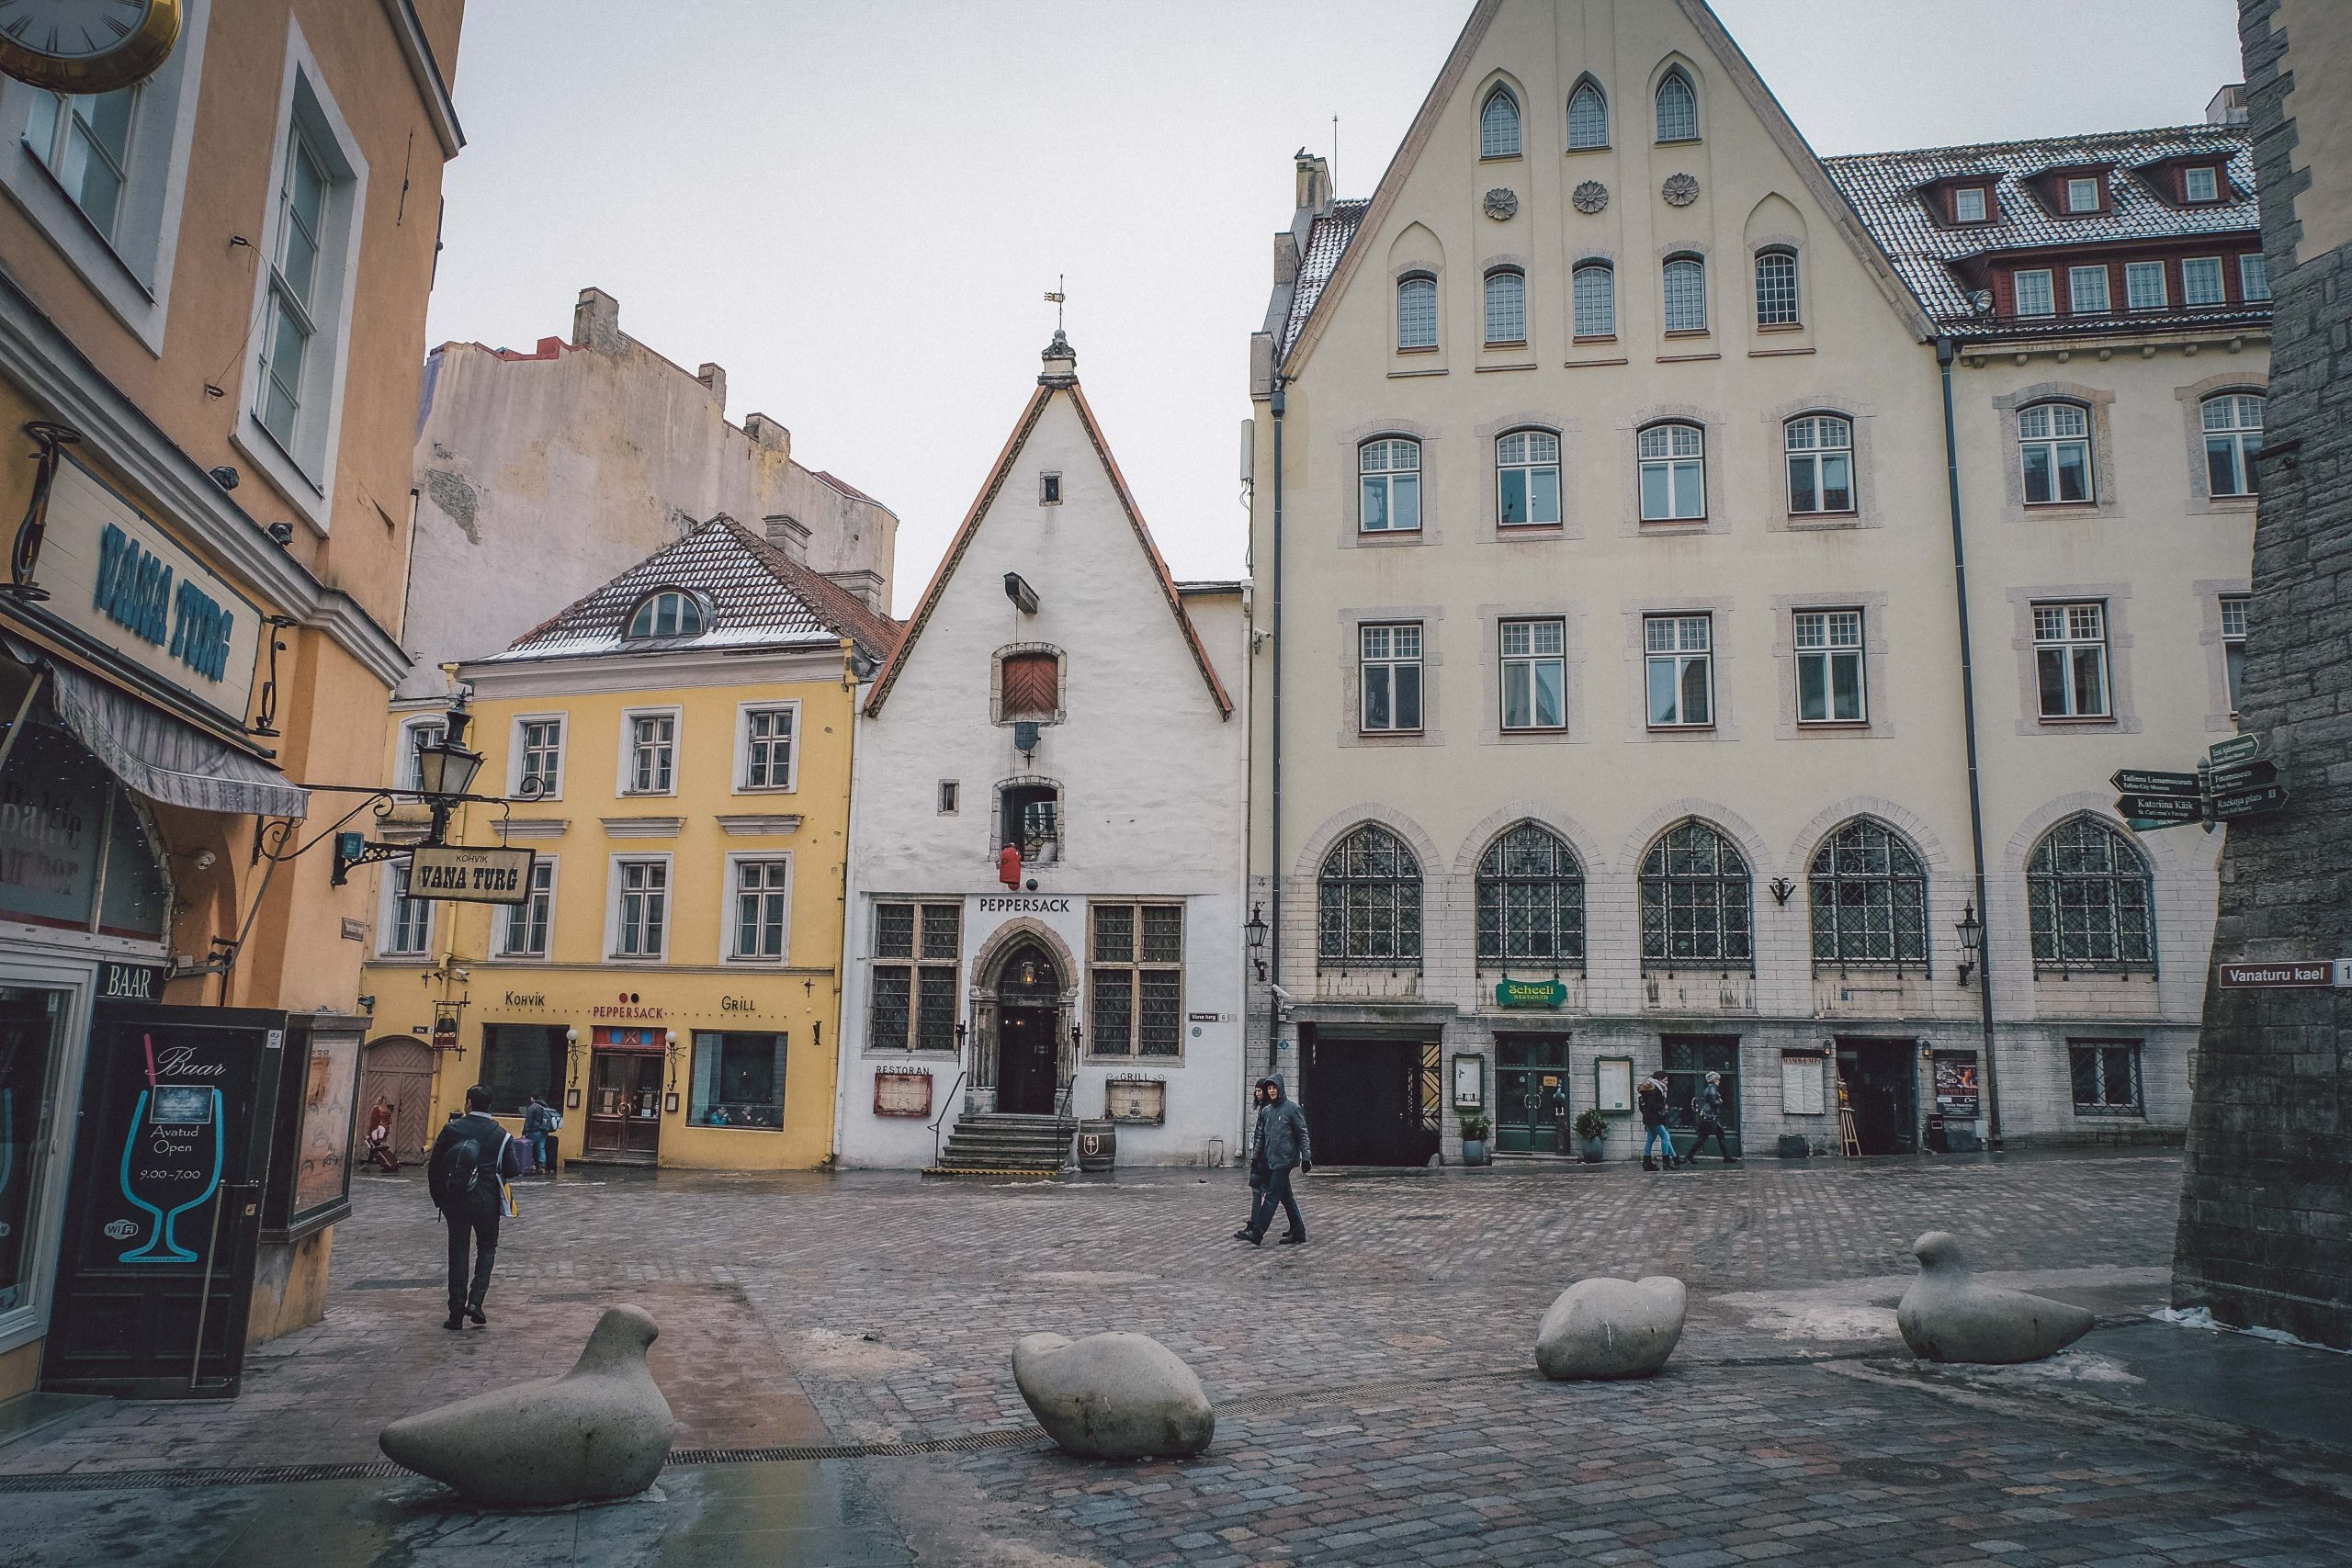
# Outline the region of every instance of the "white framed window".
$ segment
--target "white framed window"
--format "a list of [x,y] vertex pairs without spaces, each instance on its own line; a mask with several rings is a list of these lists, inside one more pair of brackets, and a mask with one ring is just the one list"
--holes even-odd
[[1712,618],[1711,614],[1645,615],[1644,625],[1648,726],[1653,728],[1705,728],[1713,726]]
[[2065,180],[2065,209],[2070,213],[2090,213],[2099,211],[2101,204],[2100,181],[2095,177],[2075,177]]
[[2204,436],[2210,494],[2215,497],[2251,496],[2259,493],[2256,463],[2262,447],[2266,398],[2252,393],[2224,393],[2203,400],[2200,411]]
[[1501,706],[1500,724],[1504,731],[1558,730],[1566,728],[1565,695],[1565,620],[1556,617],[1503,620],[1498,626]]
[[1510,432],[1498,439],[1496,449],[1498,527],[1559,525],[1561,519],[1559,476],[1560,445],[1558,436],[1545,430]]
[[1437,283],[1433,276],[1427,274],[1411,274],[1400,279],[1397,286],[1397,345],[1400,351],[1434,350],[1438,345]]
[[2183,194],[2186,201],[2198,203],[2217,201],[2219,188],[2216,170],[2210,166],[2191,166],[2183,171]]
[[1567,145],[1571,151],[1600,149],[1609,146],[1606,97],[1595,83],[1585,79],[1572,93],[1567,105]]
[[334,482],[368,171],[358,142],[331,95],[298,24],[288,23],[288,39],[257,267],[245,382],[234,442],[286,494],[296,510],[322,535],[329,529]]
[[546,958],[549,955],[557,872],[557,858],[543,854],[535,857],[528,897],[521,903],[503,907],[499,912],[500,956],[510,958]]
[[1783,427],[1788,475],[1788,504],[1791,514],[1841,513],[1856,511],[1853,483],[1852,423],[1839,415],[1808,414],[1788,421]]
[[1577,265],[1572,273],[1574,334],[1577,339],[1604,339],[1615,336],[1613,267],[1605,262],[1591,261]]
[[2032,613],[2040,716],[2044,718],[2112,717],[2105,604],[2102,601],[2033,604]]
[[1521,154],[1521,118],[1519,106],[1508,89],[1498,85],[1486,98],[1480,114],[1480,154],[1482,158],[1515,158]]
[[1793,637],[1796,654],[1797,717],[1803,724],[1840,724],[1867,722],[1867,707],[1862,611],[1859,609],[1800,610],[1793,615]]
[[675,708],[626,711],[622,717],[621,765],[616,793],[625,795],[672,795],[676,793],[676,765],[680,711]]
[[1390,437],[1365,442],[1360,449],[1360,532],[1369,534],[1419,531],[1420,525],[1419,488],[1420,451],[1419,442],[1407,438]]
[[1698,109],[1695,91],[1687,78],[1679,68],[1668,71],[1657,90],[1655,104],[1656,141],[1662,143],[1692,141],[1699,138]]
[[1758,252],[1755,258],[1756,321],[1758,327],[1796,325],[1800,323],[1797,260],[1795,254],[1783,248]]
[[739,705],[738,763],[736,773],[739,791],[791,791],[797,788],[797,773],[799,703],[745,704]]
[[2227,301],[2222,258],[2215,256],[2183,259],[2181,265],[2184,304],[2192,307],[2222,305]]
[[1526,343],[1525,276],[1514,268],[1502,268],[1488,273],[1485,280],[1485,342],[1488,346]]
[[421,749],[440,744],[447,735],[447,722],[437,718],[407,720],[401,727],[400,749],[395,775],[397,788],[410,792],[420,791],[422,784]]
[[2262,252],[2241,253],[2238,258],[2242,299],[2247,302],[2267,301],[2272,298],[2267,269],[2267,258]]
[[1703,519],[1706,515],[1703,432],[1696,425],[1677,423],[1652,425],[1637,433],[1639,491],[1642,521],[1677,521]]
[[508,795],[529,801],[560,799],[565,720],[561,715],[518,716],[514,722],[510,753],[514,759]]
[[2054,314],[2055,307],[2052,272],[2048,269],[2018,270],[2012,276],[2016,314],[2020,317],[2040,317]]
[[2111,312],[2109,268],[2104,265],[2069,267],[2069,313],[2079,315],[2103,315]]
[[1422,625],[1415,622],[1365,625],[1359,627],[1360,730],[1368,733],[1413,732],[1422,728]]
[[2159,310],[2166,307],[2168,300],[2165,265],[2160,261],[2129,262],[2125,267],[2127,308],[2133,311]]
[[2248,596],[2244,595],[2222,595],[2219,602],[2226,684],[2231,714],[2235,715],[2241,706],[2247,630]]
[[658,962],[666,958],[672,885],[672,859],[667,853],[652,856],[612,856],[608,955],[615,960]]
[[728,906],[722,916],[727,935],[727,955],[731,961],[782,962],[789,952],[791,861],[788,855],[728,855]]
[[2032,405],[2018,412],[2023,494],[2026,504],[2081,503],[2093,500],[2088,412],[2080,405],[2063,401]]
[[1952,194],[1952,211],[1954,221],[1963,223],[1979,223],[1984,221],[1987,216],[1986,190],[1980,186],[1957,187]]
[[962,908],[960,902],[878,901],[874,905],[868,1050],[954,1052],[956,1048],[957,987]]
[[434,900],[409,897],[411,867],[406,861],[390,862],[384,882],[384,908],[379,927],[379,956],[388,958],[424,958],[430,953]]
[[628,619],[623,637],[634,640],[699,637],[707,628],[707,618],[700,599],[682,589],[665,588],[650,592],[637,605]]
[[1182,1051],[1185,907],[1180,903],[1096,903],[1090,907],[1090,1030],[1085,1047],[1091,1055],[1175,1057]]
[[1707,323],[1704,261],[1695,256],[1679,256],[1668,259],[1663,265],[1664,330],[1669,333],[1706,332]]
[[129,181],[131,142],[140,110],[140,88],[135,85],[92,96],[51,94],[34,104],[23,136],[26,148],[44,165],[96,232],[112,244]]

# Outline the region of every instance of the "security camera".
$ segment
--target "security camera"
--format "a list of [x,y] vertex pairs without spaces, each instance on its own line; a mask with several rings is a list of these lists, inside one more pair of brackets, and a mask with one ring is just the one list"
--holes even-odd
[[459,981],[465,981],[469,980],[469,973],[465,967],[452,966],[450,973],[453,978]]

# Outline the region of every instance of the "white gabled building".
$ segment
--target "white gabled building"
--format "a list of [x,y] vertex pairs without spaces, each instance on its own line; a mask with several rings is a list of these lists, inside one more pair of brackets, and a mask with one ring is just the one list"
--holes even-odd
[[1057,331],[1036,389],[865,705],[855,740],[837,1147],[843,1167],[1060,1164],[1079,1126],[1111,1122],[1121,1163],[1183,1164],[1201,1160],[1212,1138],[1237,1149],[1241,1120],[1246,721],[1219,672],[1240,671],[1246,626],[1241,585],[1174,582],[1079,386],[1070,346]]

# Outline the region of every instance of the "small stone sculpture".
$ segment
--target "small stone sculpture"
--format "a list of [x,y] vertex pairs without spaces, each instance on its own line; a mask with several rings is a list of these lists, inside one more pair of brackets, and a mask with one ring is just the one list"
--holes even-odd
[[1194,1455],[1206,1449],[1215,1432],[1215,1415],[1199,1378],[1184,1361],[1152,1337],[1136,1333],[1111,1332],[1076,1340],[1050,1333],[1032,1334],[1016,1342],[1012,1357],[1015,1382],[1041,1425],[1063,1450],[1085,1458],[1117,1459]]
[[1609,191],[1605,185],[1596,180],[1588,180],[1577,184],[1572,194],[1572,204],[1578,212],[1588,215],[1596,215],[1605,209],[1609,201]]
[[1689,207],[1696,200],[1700,192],[1699,183],[1694,176],[1687,173],[1677,173],[1668,176],[1662,185],[1660,193],[1668,205],[1678,208]]
[[2013,1364],[2046,1359],[2084,1335],[2096,1321],[2085,1309],[2024,1292],[1977,1283],[1955,1236],[1940,1230],[1922,1235],[1913,1246],[1921,1269],[1897,1306],[1897,1324],[1904,1340],[1917,1359],[1940,1362]]
[[1635,1282],[1610,1277],[1586,1278],[1565,1290],[1543,1316],[1534,1348],[1537,1365],[1545,1377],[1557,1381],[1614,1379],[1651,1375],[1663,1366],[1677,1346],[1684,1325],[1687,1292],[1679,1278],[1654,1275]]
[[496,1506],[543,1506],[630,1496],[650,1485],[666,1461],[676,1427],[671,1410],[650,1371],[646,1351],[659,1333],[650,1314],[632,1305],[605,1311],[576,1365],[565,1374],[486,1393],[394,1422],[379,1436],[382,1451],[397,1463],[447,1484],[470,1500]]

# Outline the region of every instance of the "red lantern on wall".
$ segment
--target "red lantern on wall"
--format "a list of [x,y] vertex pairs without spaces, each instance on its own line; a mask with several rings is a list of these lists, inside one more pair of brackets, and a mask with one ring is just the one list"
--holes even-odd
[[999,878],[1008,888],[1018,889],[1022,880],[1022,855],[1019,846],[1009,844],[1001,848],[999,858]]

